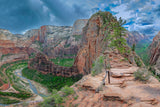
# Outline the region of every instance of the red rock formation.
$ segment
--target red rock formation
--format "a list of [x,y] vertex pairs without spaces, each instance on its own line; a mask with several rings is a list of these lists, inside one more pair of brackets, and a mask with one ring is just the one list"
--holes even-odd
[[39,35],[38,35],[40,38],[40,42],[42,43],[46,42],[45,41],[46,36],[47,28],[46,26],[41,26],[40,30],[39,31]]
[[13,41],[7,40],[0,40],[0,47],[15,47],[15,43]]
[[3,84],[0,88],[0,90],[3,90],[1,91],[9,89],[10,85],[11,84]]
[[[85,28],[84,26],[83,32],[82,45],[83,45],[79,52],[77,56],[74,64],[76,65],[80,73],[85,74],[89,74],[90,72],[91,67],[94,60],[102,53],[103,53],[103,48],[106,48],[104,44],[103,46],[104,40],[103,42],[104,36],[104,29],[102,29],[102,26],[104,22],[103,21],[103,17],[99,15],[94,15],[94,17],[91,17],[88,22],[86,26]],[[106,16],[110,14],[111,13],[106,12],[105,14]]]
[[28,68],[33,69],[39,70],[37,71],[44,73],[42,74],[46,74],[50,73],[57,76],[69,77],[78,75],[79,73],[76,67],[76,66],[69,67],[65,67],[59,66],[54,64],[53,62],[49,61],[47,56],[41,53],[38,53],[35,58],[34,58],[29,61]]
[[11,48],[0,47],[0,53],[5,54],[15,54],[22,53],[26,53],[30,54],[31,53],[35,51],[31,48],[23,47],[9,47]]

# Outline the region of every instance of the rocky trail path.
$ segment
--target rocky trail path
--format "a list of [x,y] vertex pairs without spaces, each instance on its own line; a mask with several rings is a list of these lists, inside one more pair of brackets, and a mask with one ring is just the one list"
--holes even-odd
[[76,99],[72,97],[71,96],[69,101],[67,101],[67,107],[71,105],[75,105],[79,107],[153,107],[160,107],[160,83],[153,77],[152,76],[147,84],[137,81],[134,80],[133,74],[136,70],[137,72],[138,67],[132,66],[118,66],[116,69],[116,67],[111,69],[111,75],[110,79],[111,83],[109,85],[108,82],[108,76],[105,80],[106,85],[102,85],[102,82],[105,76],[105,71],[104,71],[100,74],[94,77],[90,75],[85,76],[72,87],[75,89],[77,97],[79,98]]

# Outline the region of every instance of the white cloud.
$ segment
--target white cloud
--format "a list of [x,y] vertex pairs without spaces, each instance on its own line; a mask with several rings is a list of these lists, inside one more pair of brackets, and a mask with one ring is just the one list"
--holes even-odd
[[128,19],[134,16],[134,15],[131,14],[132,11],[126,11],[127,6],[124,4],[121,5],[111,9],[112,11],[117,12],[119,13],[115,15],[119,18],[120,17],[121,17],[126,20],[127,19]]

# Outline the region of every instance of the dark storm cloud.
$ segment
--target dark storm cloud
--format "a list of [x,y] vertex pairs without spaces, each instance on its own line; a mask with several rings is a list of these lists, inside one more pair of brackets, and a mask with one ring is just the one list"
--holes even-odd
[[158,0],[91,0],[58,0],[0,0],[0,28],[7,29],[11,31],[13,33],[21,33],[29,29],[37,28],[43,25],[57,25],[68,26],[72,26],[75,20],[79,19],[88,18],[94,13],[100,10],[104,11],[108,11],[112,13],[114,15],[118,17],[122,17],[123,19],[127,20],[126,28],[127,28],[132,31],[132,30],[136,30],[146,33],[144,32],[149,33],[154,32],[152,31],[156,29],[149,28],[152,30],[149,30],[148,26],[153,26],[157,29],[160,28],[159,26],[155,21],[157,22],[158,18],[160,15],[160,4],[158,7]]
[[48,7],[51,12],[51,15],[52,13],[55,17],[56,22],[57,22],[61,25],[72,25],[75,20],[79,18],[88,18],[90,14],[89,15],[89,11],[86,7],[77,5],[78,4],[74,4],[70,5],[71,6],[64,4],[66,3],[59,0],[41,0],[44,4],[45,5]]
[[36,27],[36,28],[43,25],[66,25],[71,26],[76,19],[83,18],[89,18],[90,15],[89,10],[86,5],[79,5],[75,4],[69,5],[66,4],[66,1],[62,2],[61,0],[0,0],[0,28],[7,29],[14,33],[21,33],[26,30],[29,29]]
[[42,11],[41,7],[36,7],[36,3],[35,6],[32,6],[29,0],[1,0],[0,3],[0,28],[8,29],[13,32],[16,33],[18,32],[19,33],[25,30],[41,24],[41,22],[45,22],[47,20],[41,12]]

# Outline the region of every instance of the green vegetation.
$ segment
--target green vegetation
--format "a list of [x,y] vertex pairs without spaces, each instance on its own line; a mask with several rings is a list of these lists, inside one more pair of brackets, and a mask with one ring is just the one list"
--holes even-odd
[[3,104],[8,104],[19,103],[21,101],[17,100],[13,100],[5,97],[0,97],[0,103]]
[[134,71],[134,74],[135,80],[137,80],[145,82],[149,80],[150,76],[150,74],[147,69],[143,68],[138,69],[135,73]]
[[138,67],[142,67],[142,63],[140,58],[136,56],[135,55],[134,59]]
[[63,87],[60,91],[59,93],[58,91],[54,89],[52,92],[52,95],[48,97],[44,100],[45,101],[41,103],[40,106],[43,107],[60,107],[61,104],[64,103],[67,98],[67,96],[74,94],[74,92],[73,88],[71,88],[67,86]]
[[144,64],[148,66],[149,64],[149,58],[147,50],[148,52],[148,48],[151,42],[149,40],[143,41],[145,40],[141,41],[136,44],[135,51],[136,52],[139,57],[140,55],[140,57],[144,63]]
[[104,58],[105,57],[102,56],[98,57],[95,61],[92,66],[91,75],[93,76],[97,75],[102,72],[103,65],[104,59]]
[[70,86],[74,84],[76,82],[82,78],[82,75],[80,75],[72,77],[67,77],[55,76],[51,74],[47,74],[45,75],[37,71],[32,69],[28,69],[28,67],[24,68],[22,71],[22,75],[27,78],[31,80],[33,80],[37,82],[42,84],[43,85],[48,88],[49,91],[52,91],[52,89],[56,89],[59,90],[66,85]]
[[1,68],[2,69],[6,68],[5,72],[9,80],[10,84],[12,84],[12,87],[18,91],[19,91],[19,93],[5,92],[0,92],[0,96],[9,96],[18,98],[23,99],[24,99],[28,98],[32,96],[32,94],[26,90],[26,89],[21,83],[22,81],[16,76],[15,75],[13,72],[17,69],[23,68],[23,67],[27,66],[27,61],[23,60],[25,61],[19,61],[8,64],[4,64]]
[[71,44],[66,44],[65,43],[64,48],[67,48],[71,46]]
[[112,46],[117,48],[119,52],[123,54],[127,52],[126,47],[127,46],[126,39],[124,37],[126,36],[125,31],[127,30],[123,27],[121,26],[123,25],[127,22],[125,20],[124,22],[121,18],[121,16],[118,21],[110,23],[112,24],[112,28],[110,29],[113,29],[114,32],[112,32],[114,33],[109,35],[109,40],[110,38],[111,42],[110,46],[112,47]]
[[22,99],[22,100],[28,98],[32,97],[31,96],[31,94],[30,93],[22,92],[18,93],[6,92],[0,92],[0,96],[9,96]]
[[75,59],[73,58],[67,58],[69,59],[61,58],[57,57],[56,59],[51,59],[52,62],[54,62],[54,64],[66,67],[70,67],[73,66]]
[[67,86],[64,86],[61,90],[64,94],[64,96],[67,96],[74,93],[74,90],[71,88]]
[[29,57],[30,59],[35,57],[35,53],[31,53]]
[[[110,47],[115,47],[121,54],[130,53],[129,47],[127,50],[126,46],[127,48],[126,38],[125,40],[126,35],[125,32],[126,34],[126,29],[123,27],[122,27],[126,22],[125,20],[124,22],[120,16],[119,20],[110,13],[108,12],[104,12],[100,11],[98,12],[91,17],[94,17],[96,15],[100,15],[103,19],[103,26],[101,26],[104,30],[105,28],[104,36],[105,34],[105,38],[103,42],[104,42],[103,45],[107,44],[105,43],[109,44]],[[111,41],[110,45],[109,43],[108,40],[109,41]]]
[[155,78],[157,78],[158,81],[160,81],[160,74],[156,74],[156,72],[154,68],[150,67],[149,66],[149,70]]
[[23,60],[21,61],[16,61],[11,63],[3,64],[0,68],[0,76],[1,80],[5,83],[8,83],[6,76],[3,74],[3,70],[8,67],[12,65],[17,64],[17,65],[21,63],[23,63],[21,64],[25,63],[27,67],[27,60]]
[[[16,91],[19,91],[19,93],[7,92],[0,92],[0,103],[5,104],[11,104],[20,102],[20,100],[22,100],[26,99],[31,97],[32,95],[29,90],[27,90],[25,86],[24,85],[24,84],[28,85],[30,85],[26,83],[19,78],[20,77],[15,76],[14,71],[16,70],[27,66],[27,60],[21,60],[23,61],[18,61],[10,63],[5,64],[1,66],[0,70],[1,74],[1,77],[3,74],[3,80],[5,77],[5,83],[8,83],[9,82]],[[6,97],[9,97],[18,98],[19,100],[15,99],[17,100],[10,99]],[[5,69],[4,74],[5,72],[6,76],[1,72]]]
[[0,59],[1,60],[3,60],[3,58],[14,54],[9,54],[11,53],[7,54],[3,54]]
[[80,41],[78,40],[82,39],[82,35],[73,35],[73,36],[75,39],[75,41]]
[[135,51],[135,44],[133,44],[132,47],[132,51]]

